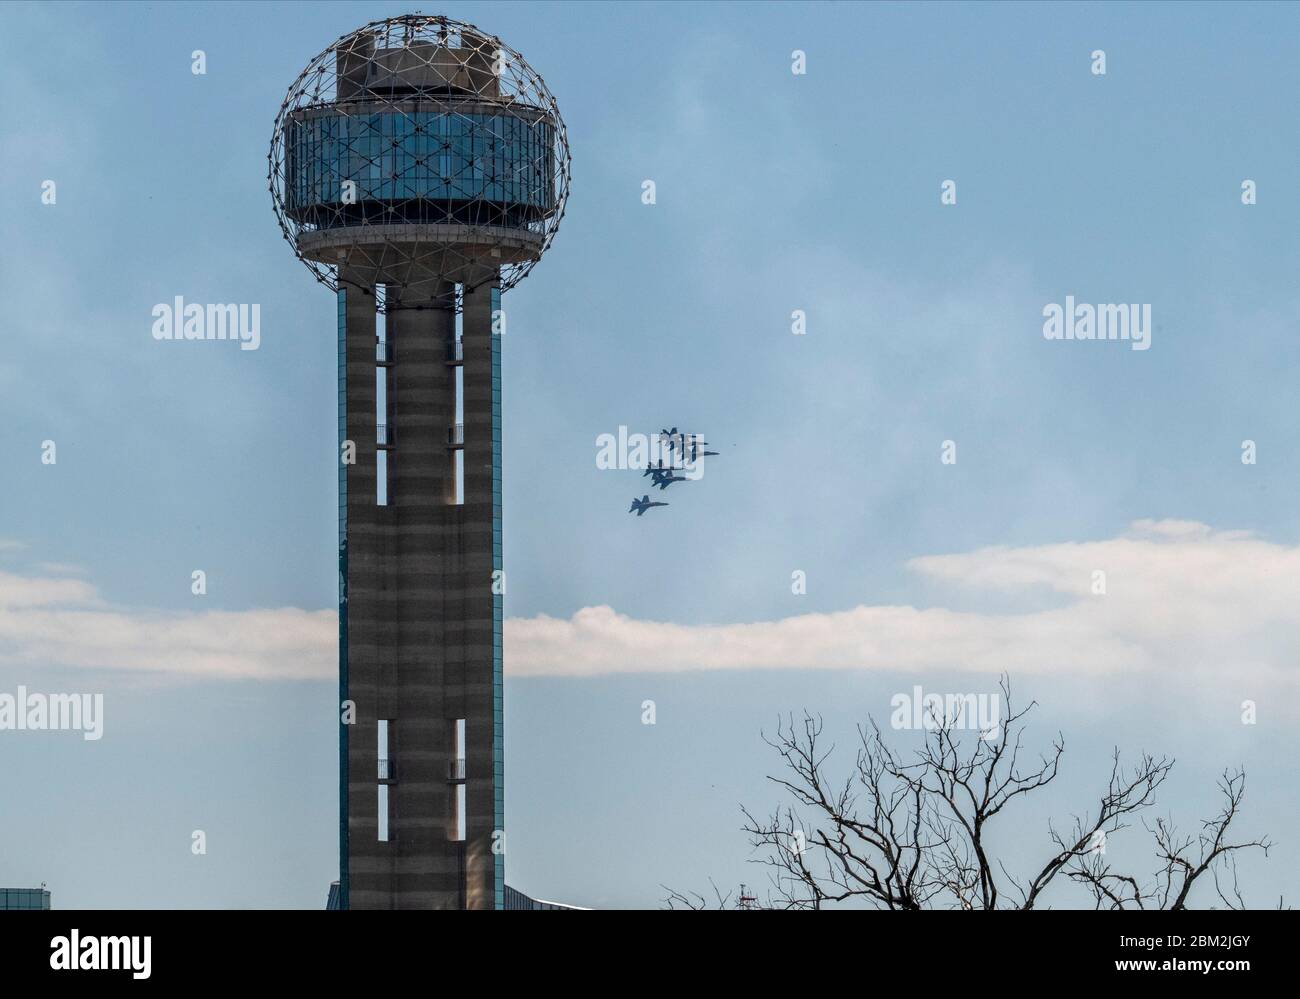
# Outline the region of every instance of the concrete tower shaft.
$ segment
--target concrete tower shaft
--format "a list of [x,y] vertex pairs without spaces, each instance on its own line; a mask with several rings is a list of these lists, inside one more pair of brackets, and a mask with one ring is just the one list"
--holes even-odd
[[[501,596],[493,592],[493,572],[501,567],[500,414],[500,337],[492,328],[492,313],[499,308],[499,290],[487,284],[464,294],[461,338],[456,338],[457,315],[448,307],[388,308],[384,338],[377,349],[375,300],[368,287],[341,277],[340,308],[345,439],[356,442],[356,463],[345,467],[344,546],[341,564],[345,647],[339,697],[356,705],[356,725],[344,726],[346,900],[351,908],[498,907],[504,884],[504,858],[493,849],[503,830]],[[456,424],[458,367],[461,371],[463,423]],[[386,384],[386,405],[379,411],[376,384]],[[376,379],[376,356],[385,357],[382,380]]]

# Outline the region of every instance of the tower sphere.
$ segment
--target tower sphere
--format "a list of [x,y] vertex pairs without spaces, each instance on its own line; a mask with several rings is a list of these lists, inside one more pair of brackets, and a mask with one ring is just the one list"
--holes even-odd
[[415,14],[374,21],[346,35],[315,57],[292,84],[277,116],[269,156],[269,179],[276,215],[286,239],[319,281],[337,290],[340,270],[362,286],[387,285],[389,303],[451,302],[458,284],[470,288],[495,280],[503,291],[519,283],[551,244],[564,213],[570,182],[570,159],[566,131],[555,100],[542,79],[515,49],[469,24],[444,17]]

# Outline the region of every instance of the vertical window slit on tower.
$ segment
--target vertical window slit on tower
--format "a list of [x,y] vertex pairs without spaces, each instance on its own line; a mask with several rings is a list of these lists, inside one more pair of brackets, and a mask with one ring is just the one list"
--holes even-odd
[[[464,449],[453,449],[451,455],[454,498],[454,504],[463,505],[465,501],[464,468]],[[463,364],[453,367],[454,379],[454,423],[462,426],[464,422],[464,369]],[[456,287],[456,306],[454,330],[455,342],[463,350],[464,338],[463,310],[464,302],[464,286],[459,283]]]
[[390,452],[387,447],[392,441],[392,429],[388,422],[388,366],[392,358],[385,313],[386,287],[378,284],[375,289],[376,313],[376,441],[379,446],[376,453],[376,505],[385,506],[389,504],[389,464]]
[[457,719],[454,726],[453,749],[453,756],[451,764],[451,775],[455,783],[453,840],[460,842],[465,841],[466,837],[466,724],[465,719]]
[[381,718],[377,724],[377,755],[378,761],[377,776],[380,782],[378,786],[378,832],[377,837],[380,842],[390,842],[390,787],[387,781],[393,778],[395,769],[390,751],[389,728],[389,721]]

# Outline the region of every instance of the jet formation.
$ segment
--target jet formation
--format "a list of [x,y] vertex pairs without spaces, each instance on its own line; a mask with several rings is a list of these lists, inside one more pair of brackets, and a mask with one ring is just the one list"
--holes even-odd
[[[648,465],[641,477],[652,476],[652,488],[656,486],[663,492],[673,483],[687,481],[688,476],[674,474],[683,466],[671,460],[675,454],[682,464],[693,464],[702,457],[719,456],[719,452],[703,450],[710,445],[698,434],[684,434],[675,427],[662,429],[659,436],[660,444],[667,448],[671,461],[667,465],[662,458],[654,465]],[[639,500],[634,497],[629,513],[635,512],[639,518],[651,507],[670,505],[665,502],[650,502],[648,493]]]

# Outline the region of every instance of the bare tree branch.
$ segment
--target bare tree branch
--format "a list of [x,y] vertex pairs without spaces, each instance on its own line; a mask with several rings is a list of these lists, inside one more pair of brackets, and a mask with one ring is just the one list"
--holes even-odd
[[[1092,810],[1074,817],[1067,833],[1048,825],[1052,851],[1024,881],[991,855],[989,830],[1015,803],[1055,781],[1066,747],[1059,732],[1047,752],[1033,755],[1023,749],[1024,719],[1037,703],[1013,710],[1011,683],[1005,674],[998,683],[1005,706],[1005,724],[984,732],[961,731],[953,717],[928,717],[924,744],[906,761],[890,749],[874,719],[859,728],[853,768],[842,781],[830,776],[828,763],[836,747],[823,745],[823,719],[809,715],[779,719],[774,736],[762,736],[783,761],[783,773],[769,777],[792,801],[760,819],[743,807],[744,829],[770,880],[767,908],[817,909],[844,902],[891,910],[1037,908],[1059,882],[1082,887],[1097,909],[1186,908],[1195,883],[1208,873],[1219,903],[1232,909],[1245,907],[1238,886],[1236,856],[1242,850],[1271,848],[1268,839],[1230,842],[1227,834],[1244,798],[1244,772],[1225,771],[1218,785],[1225,804],[1194,836],[1181,836],[1170,820],[1158,819],[1148,829],[1154,840],[1158,869],[1146,878],[1113,868],[1106,858],[1106,842],[1150,806],[1173,767],[1173,759],[1142,754],[1131,769],[1124,768],[1118,748],[1112,754],[1110,779]],[[702,908],[708,903],[703,895],[667,890],[669,907]],[[713,886],[719,908],[731,901]]]

